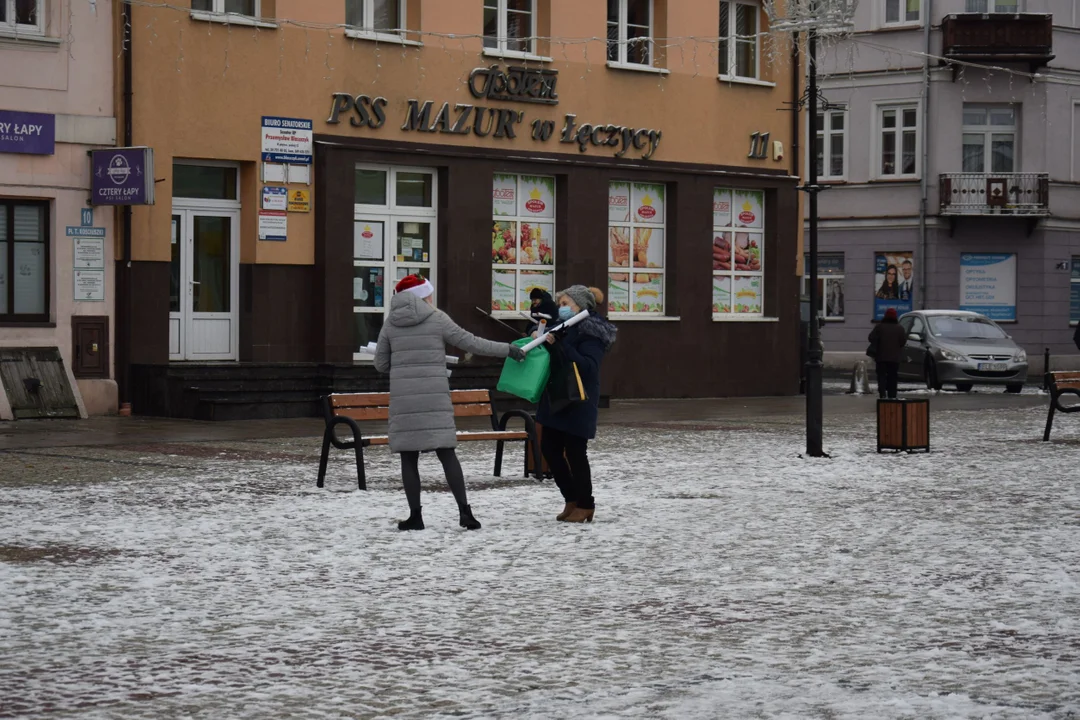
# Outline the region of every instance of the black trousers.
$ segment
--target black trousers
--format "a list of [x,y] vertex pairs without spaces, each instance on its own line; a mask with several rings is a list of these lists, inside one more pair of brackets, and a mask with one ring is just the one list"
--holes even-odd
[[[463,472],[454,449],[450,448],[443,448],[435,451],[443,467],[447,482],[459,506],[467,506],[468,502]],[[401,452],[402,475],[403,483],[410,509],[415,510],[421,508],[421,483],[418,466],[420,453],[412,451]]]
[[898,391],[898,377],[899,363],[893,362],[876,362],[876,369],[879,397],[883,398],[896,399]]
[[555,481],[566,502],[574,502],[579,507],[585,509],[595,509],[591,476],[591,470],[587,454],[587,439],[573,435],[548,427],[543,427],[541,451],[553,473]]

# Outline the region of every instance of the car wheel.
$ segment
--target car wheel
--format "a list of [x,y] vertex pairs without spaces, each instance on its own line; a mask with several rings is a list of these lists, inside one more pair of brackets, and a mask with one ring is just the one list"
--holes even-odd
[[957,383],[956,386],[957,390],[961,392],[970,392],[973,388],[973,383]]
[[935,391],[939,391],[942,389],[942,385],[938,378],[936,367],[933,361],[928,360],[926,364],[924,376],[927,389]]
[[1013,383],[1007,385],[1006,388],[1007,393],[1016,394],[1021,394],[1023,387],[1023,383]]

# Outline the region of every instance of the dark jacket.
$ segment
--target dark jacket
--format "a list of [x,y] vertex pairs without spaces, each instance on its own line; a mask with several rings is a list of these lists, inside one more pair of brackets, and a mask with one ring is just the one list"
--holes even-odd
[[895,321],[882,321],[872,329],[868,339],[871,345],[876,347],[877,353],[875,358],[876,362],[893,363],[900,363],[902,351],[907,341],[907,331]]
[[549,394],[546,390],[540,401],[536,419],[543,427],[550,427],[584,439],[593,439],[596,435],[600,389],[600,365],[606,352],[615,341],[616,327],[602,317],[595,314],[556,336],[557,351],[552,353],[553,362],[576,362],[588,400],[581,402],[576,402],[557,411],[552,410]]
[[1076,330],[1073,338],[1076,346],[1080,351],[1080,323],[1078,323]]

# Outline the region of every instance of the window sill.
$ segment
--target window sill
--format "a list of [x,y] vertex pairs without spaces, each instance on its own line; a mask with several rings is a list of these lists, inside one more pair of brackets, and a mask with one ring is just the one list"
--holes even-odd
[[877,32],[881,33],[919,29],[923,28],[923,23],[920,21],[909,21],[911,22],[892,23],[882,24],[869,32]]
[[29,321],[23,322],[8,320],[0,320],[0,328],[26,328],[49,329],[54,329],[58,326],[55,322],[41,321]]
[[903,184],[920,181],[921,177],[917,175],[904,175],[902,176],[891,176],[875,178],[868,181],[868,184],[886,184],[890,183]]
[[393,44],[405,46],[422,47],[423,43],[419,41],[409,39],[396,34],[388,33],[374,32],[358,29],[346,29],[345,34],[348,38],[373,42]]
[[2,29],[0,32],[0,44],[33,45],[52,48],[60,46],[63,41],[61,38],[45,36],[41,34],[28,31],[16,31],[8,29]]
[[767,317],[755,315],[739,315],[723,313],[714,313],[712,317],[713,322],[744,322],[767,323],[775,323],[779,322],[779,317]]
[[546,63],[552,63],[554,58],[535,54],[512,51],[505,51],[489,48],[484,48],[482,55],[488,57],[504,59],[512,59]]
[[756,78],[752,78],[724,75],[718,75],[718,81],[722,83],[736,84],[772,88],[776,88],[776,83],[762,80]]
[[660,68],[648,65],[629,63],[623,63],[608,61],[606,64],[609,69],[619,70],[623,70],[664,75],[670,74],[669,70],[665,68]]
[[640,321],[649,322],[681,322],[681,316],[674,316],[658,315],[639,313],[609,313],[607,319],[613,323],[622,322],[636,322]]
[[262,20],[249,16],[232,13],[217,13],[202,11],[192,11],[190,16],[193,20],[231,25],[237,25],[267,29],[278,29],[278,24]]

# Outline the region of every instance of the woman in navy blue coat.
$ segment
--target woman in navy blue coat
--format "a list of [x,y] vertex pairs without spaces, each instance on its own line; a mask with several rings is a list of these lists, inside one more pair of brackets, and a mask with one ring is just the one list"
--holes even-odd
[[[587,443],[596,436],[600,387],[600,367],[604,356],[615,341],[616,327],[596,312],[597,305],[603,302],[603,294],[599,289],[576,284],[557,294],[560,318],[565,321],[585,309],[591,312],[585,320],[565,330],[548,336],[551,345],[552,367],[551,380],[539,404],[537,420],[543,427],[542,451],[565,501],[564,511],[556,517],[560,521],[583,523],[592,521],[595,510],[590,466],[587,454]],[[585,399],[567,395],[567,383],[575,364]]]

